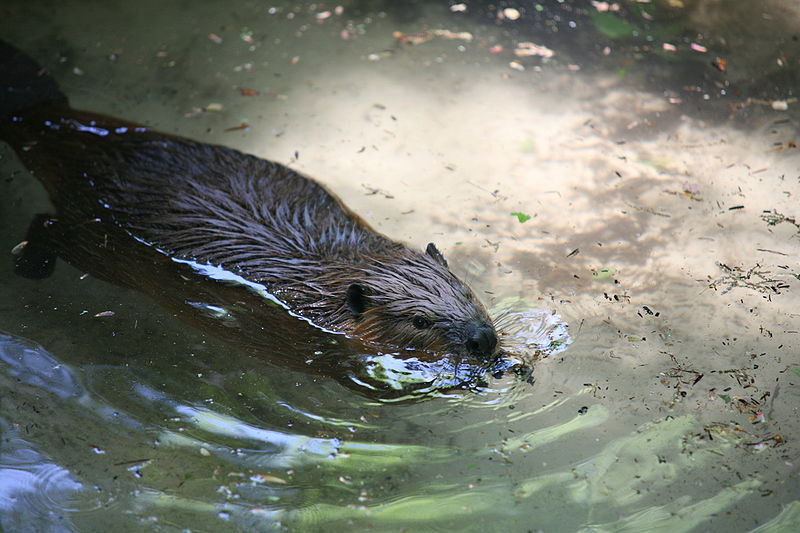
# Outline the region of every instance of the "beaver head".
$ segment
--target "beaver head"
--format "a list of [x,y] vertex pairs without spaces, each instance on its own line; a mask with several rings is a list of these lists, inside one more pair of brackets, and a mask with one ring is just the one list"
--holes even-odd
[[484,308],[467,286],[451,273],[443,256],[431,242],[423,255],[398,244],[391,252],[360,261],[351,272],[347,280],[338,287],[342,302],[330,316],[333,320],[330,326],[367,341],[409,349],[466,356],[485,361],[494,357],[498,342],[496,331]]

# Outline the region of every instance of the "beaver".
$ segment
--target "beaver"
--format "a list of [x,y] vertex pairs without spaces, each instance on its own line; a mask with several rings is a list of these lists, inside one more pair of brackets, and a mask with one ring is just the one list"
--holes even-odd
[[188,297],[173,297],[180,283],[169,288],[159,280],[170,268],[202,274],[217,280],[234,279],[263,288],[262,305],[279,308],[298,323],[390,350],[409,350],[463,356],[480,361],[492,361],[498,353],[498,335],[490,316],[471,290],[449,270],[447,261],[432,242],[420,253],[379,233],[318,182],[286,166],[221,146],[206,144],[154,130],[145,125],[72,108],[54,79],[26,54],[0,40],[0,138],[11,145],[20,160],[44,186],[55,208],[55,215],[38,215],[29,228],[26,247],[14,258],[16,273],[36,279],[52,274],[56,256],[101,279],[143,291],[165,303],[192,304]]

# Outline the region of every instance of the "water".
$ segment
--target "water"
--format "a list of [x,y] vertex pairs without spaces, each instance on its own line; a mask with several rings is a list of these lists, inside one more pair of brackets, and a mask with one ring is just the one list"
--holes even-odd
[[[515,303],[507,325],[516,349],[534,363],[532,384],[509,373],[478,388],[418,395],[413,401],[380,401],[330,377],[299,372],[252,357],[184,323],[143,295],[89,278],[61,262],[52,277],[39,283],[14,277],[8,261],[0,267],[0,432],[0,528],[5,531],[122,531],[792,531],[800,527],[797,406],[800,395],[797,196],[800,192],[796,102],[799,10],[789,1],[622,4],[619,12],[580,3],[502,4],[521,13],[498,21],[497,9],[465,1],[466,12],[451,11],[446,3],[343,2],[341,16],[332,4],[260,2],[10,3],[0,13],[0,36],[31,53],[56,76],[75,107],[112,114],[206,142],[224,144],[290,165],[324,182],[378,229],[419,249],[434,240],[457,272],[495,312]],[[20,241],[33,214],[48,211],[45,194],[3,146],[0,245],[7,251]],[[521,41],[545,46],[553,57],[514,55]],[[398,44],[394,31],[421,42]]]

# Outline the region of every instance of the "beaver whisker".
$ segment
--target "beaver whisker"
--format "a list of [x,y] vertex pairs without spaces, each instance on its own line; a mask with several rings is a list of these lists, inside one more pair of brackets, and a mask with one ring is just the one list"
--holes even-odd
[[496,326],[500,329],[504,329],[513,322],[514,316],[511,309],[507,308],[502,309],[494,315],[494,322]]

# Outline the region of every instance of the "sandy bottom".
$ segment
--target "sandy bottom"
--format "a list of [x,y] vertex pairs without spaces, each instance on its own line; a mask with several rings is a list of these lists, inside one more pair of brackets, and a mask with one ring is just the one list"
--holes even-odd
[[[382,232],[420,249],[432,240],[490,308],[521,297],[531,309],[556,313],[568,324],[572,342],[566,350],[535,362],[535,384],[496,382],[493,394],[394,406],[373,404],[319,378],[271,372],[264,398],[237,399],[237,386],[187,377],[136,374],[135,368],[181,368],[186,355],[214,342],[163,313],[143,296],[89,280],[64,265],[53,279],[38,283],[15,279],[7,262],[1,266],[0,329],[43,345],[57,364],[67,364],[84,387],[59,395],[45,382],[26,381],[6,357],[0,410],[7,450],[0,447],[0,465],[30,480],[0,485],[0,523],[9,530],[36,516],[75,530],[94,531],[108,518],[144,530],[202,530],[207,519],[234,530],[517,531],[664,531],[789,530],[798,523],[798,407],[800,403],[800,238],[800,165],[796,104],[753,93],[726,97],[659,91],[635,71],[591,67],[603,58],[602,45],[570,59],[517,58],[509,51],[523,38],[506,24],[485,23],[441,7],[426,8],[419,19],[402,22],[393,13],[353,17],[350,4],[337,16],[332,5],[290,7],[249,2],[222,4],[107,3],[77,7],[13,3],[0,21],[0,37],[25,48],[56,75],[75,106],[121,116],[206,142],[220,143],[285,163],[320,180]],[[5,147],[2,152],[2,249],[9,250],[20,240],[31,214],[46,210],[45,197]],[[306,438],[363,441],[371,461],[337,467],[326,453],[315,458],[264,433],[246,433],[226,416],[244,419],[252,430]],[[471,32],[472,40],[439,36],[417,45],[400,45],[391,35],[437,29]],[[224,434],[198,421],[203,408],[234,430]],[[277,445],[295,461],[258,461]],[[756,61],[733,42],[728,57],[748,65]],[[90,321],[105,306],[117,310],[116,323]],[[12,459],[28,448],[41,455],[22,466]],[[64,397],[73,402],[54,427],[51,421]],[[155,477],[128,467],[156,461]],[[223,455],[223,445],[249,456],[238,462]],[[13,495],[28,494],[33,504],[7,504]],[[205,397],[227,398],[218,413]],[[53,496],[54,476],[69,480]],[[206,481],[185,481],[181,467]],[[73,436],[67,447],[58,439],[66,432]],[[296,411],[271,411],[282,402]],[[498,43],[507,51],[488,53]]]

